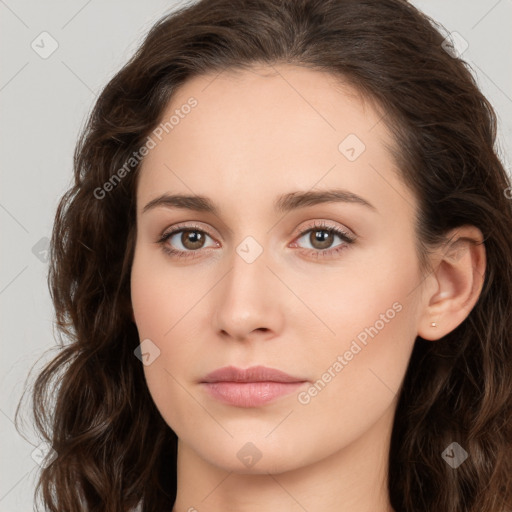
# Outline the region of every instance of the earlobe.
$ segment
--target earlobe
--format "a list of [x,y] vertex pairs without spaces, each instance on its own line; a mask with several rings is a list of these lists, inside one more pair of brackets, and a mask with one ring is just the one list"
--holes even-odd
[[437,340],[452,331],[465,320],[478,300],[483,286],[486,264],[486,255],[482,232],[474,226],[461,226],[451,231],[448,235],[448,242],[441,247],[433,254],[434,269],[425,281],[431,284],[433,290],[425,295],[423,312],[419,320],[418,335],[427,340]]

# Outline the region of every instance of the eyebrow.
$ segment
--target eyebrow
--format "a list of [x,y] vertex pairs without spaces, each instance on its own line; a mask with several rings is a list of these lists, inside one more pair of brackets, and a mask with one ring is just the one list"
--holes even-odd
[[[321,191],[297,191],[284,194],[278,197],[274,203],[274,210],[278,213],[283,213],[320,204],[331,203],[353,203],[362,205],[376,212],[378,211],[370,202],[358,195],[349,191],[341,189],[332,189]],[[209,213],[219,216],[220,210],[211,199],[205,196],[197,195],[167,194],[163,194],[153,199],[145,205],[142,211],[143,214],[157,207],[163,207],[183,209]]]

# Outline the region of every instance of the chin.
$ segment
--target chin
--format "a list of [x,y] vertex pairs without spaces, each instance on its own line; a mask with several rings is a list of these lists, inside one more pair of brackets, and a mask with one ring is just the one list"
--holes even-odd
[[226,443],[212,442],[205,446],[197,446],[191,445],[198,456],[213,465],[225,471],[234,473],[255,475],[260,474],[277,474],[292,471],[313,462],[309,460],[304,450],[304,445],[300,441],[295,447],[288,442],[284,447],[282,441],[273,443],[261,439],[253,441],[246,437],[242,442],[238,436]]

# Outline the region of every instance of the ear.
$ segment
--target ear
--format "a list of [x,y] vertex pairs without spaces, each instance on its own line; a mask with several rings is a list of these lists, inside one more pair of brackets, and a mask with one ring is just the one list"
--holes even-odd
[[[478,300],[483,285],[486,266],[486,252],[481,231],[474,226],[465,225],[454,229],[448,233],[448,242],[438,249],[432,256],[433,270],[425,279],[424,294],[422,298],[423,307],[418,320],[418,335],[427,340],[437,340],[452,331],[464,321]],[[433,326],[434,321],[438,326]]]

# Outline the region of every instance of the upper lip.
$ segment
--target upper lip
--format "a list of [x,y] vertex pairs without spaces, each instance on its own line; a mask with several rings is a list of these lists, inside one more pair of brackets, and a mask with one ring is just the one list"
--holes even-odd
[[273,368],[262,366],[255,366],[244,369],[232,366],[228,366],[217,369],[205,376],[201,382],[209,383],[218,382],[280,382],[284,383],[293,382],[304,382],[305,379],[294,377],[282,371]]

